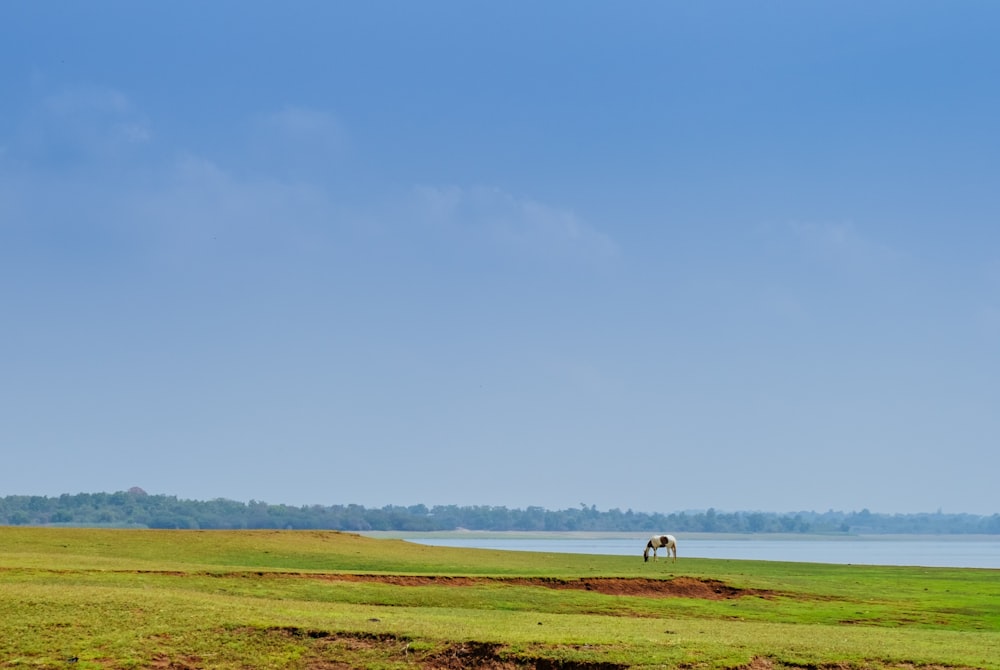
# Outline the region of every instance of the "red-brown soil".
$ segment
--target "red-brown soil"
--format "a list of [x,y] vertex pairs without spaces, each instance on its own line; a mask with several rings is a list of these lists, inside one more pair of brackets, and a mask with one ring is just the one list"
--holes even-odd
[[471,586],[483,584],[501,584],[517,586],[531,586],[558,589],[572,589],[592,591],[608,595],[652,597],[662,598],[677,597],[723,600],[751,595],[765,596],[769,594],[765,591],[735,588],[717,580],[680,577],[669,579],[623,578],[587,578],[567,580],[552,578],[507,578],[385,575],[327,574],[319,578],[340,581],[360,581],[384,583],[402,586]]
[[[514,577],[488,577],[330,573],[271,572],[255,571],[243,573],[226,572],[222,573],[203,573],[215,577],[296,578],[336,581],[373,582],[409,587],[416,586],[431,586],[462,587],[489,584],[583,590],[591,591],[608,595],[665,598],[677,597],[720,600],[751,596],[769,597],[776,594],[772,591],[753,589],[741,589],[713,579],[702,579],[682,576],[669,579],[599,577],[574,579]],[[182,576],[181,572],[139,571]]]

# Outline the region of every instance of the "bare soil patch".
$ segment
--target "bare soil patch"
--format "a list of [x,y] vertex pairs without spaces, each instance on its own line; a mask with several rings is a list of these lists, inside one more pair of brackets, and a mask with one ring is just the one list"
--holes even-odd
[[[678,597],[717,600],[733,599],[748,596],[770,597],[776,595],[774,591],[733,587],[719,580],[688,577],[677,577],[670,579],[599,577],[574,579],[513,577],[479,577],[424,575],[395,575],[371,574],[276,572],[255,571],[245,572],[201,573],[214,577],[295,578],[337,581],[382,583],[406,587],[419,586],[443,586],[460,587],[490,584],[583,590],[609,595],[666,598]],[[181,575],[185,573],[143,571],[156,574]]]
[[[310,639],[315,645],[310,656],[304,659],[306,670],[344,670],[358,666],[358,656],[373,651],[382,662],[398,663],[420,670],[456,670],[473,668],[483,670],[628,670],[629,665],[609,662],[540,658],[534,656],[512,654],[503,643],[474,641],[457,642],[430,652],[415,652],[410,649],[411,638],[392,634],[319,630],[294,627],[270,627],[261,629],[245,628],[246,632],[256,631],[290,637]],[[736,667],[732,670],[851,670],[859,666],[852,662],[838,661],[804,665],[787,663],[764,656],[756,656],[747,664]],[[882,670],[976,670],[968,667],[949,667],[936,664],[920,665],[908,663],[885,663],[874,660],[862,667],[878,668]],[[163,656],[157,656],[151,667],[161,670],[193,670],[199,666],[197,657],[187,657],[177,660],[171,660]]]
[[450,646],[445,650],[422,659],[418,666],[424,670],[460,670],[470,668],[489,670],[626,670],[627,666],[612,663],[568,661],[536,658],[508,657],[503,654],[503,645],[473,641]]
[[355,581],[374,582],[405,586],[426,586],[430,585],[459,587],[487,584],[497,584],[564,589],[586,590],[608,595],[665,598],[677,597],[719,600],[730,599],[753,595],[768,597],[769,591],[736,588],[718,580],[681,577],[670,579],[624,578],[585,578],[570,580],[551,578],[506,578],[427,576],[337,574],[321,576],[322,578],[339,581]]
[[309,638],[317,641],[316,656],[307,660],[306,670],[338,670],[352,666],[350,658],[356,658],[355,654],[369,650],[382,649],[382,659],[394,662],[403,662],[421,670],[459,670],[471,668],[483,670],[627,670],[627,666],[612,663],[558,660],[510,655],[503,644],[490,642],[469,641],[452,644],[434,652],[421,654],[409,651],[409,638],[390,634],[378,634],[335,632],[303,629],[295,627],[279,627],[266,630],[283,636]]

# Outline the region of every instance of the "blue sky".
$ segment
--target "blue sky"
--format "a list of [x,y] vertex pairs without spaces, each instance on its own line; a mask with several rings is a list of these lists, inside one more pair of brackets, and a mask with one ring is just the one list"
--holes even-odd
[[0,494],[54,494],[143,488],[152,493],[295,504],[438,504],[616,508],[666,512],[686,509],[1000,513],[994,482],[1000,466],[1000,90],[996,3],[819,2],[481,3],[433,2],[3,3],[0,11],[0,367]]

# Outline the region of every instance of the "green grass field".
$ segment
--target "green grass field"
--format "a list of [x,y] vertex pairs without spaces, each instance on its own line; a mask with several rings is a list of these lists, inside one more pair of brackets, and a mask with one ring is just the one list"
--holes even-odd
[[853,566],[697,559],[643,563],[640,557],[532,553],[441,548],[332,532],[98,530],[1,527],[0,532],[0,668],[464,668],[813,668],[1000,669],[1000,570]]

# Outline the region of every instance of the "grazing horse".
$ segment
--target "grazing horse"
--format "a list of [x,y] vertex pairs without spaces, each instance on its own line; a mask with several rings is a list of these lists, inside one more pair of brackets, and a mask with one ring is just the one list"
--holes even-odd
[[676,561],[677,555],[677,548],[676,539],[671,535],[658,535],[650,538],[647,544],[643,554],[644,561],[648,562],[650,549],[652,550],[654,562],[657,558],[657,549],[666,547],[668,557],[672,551],[674,561]]

